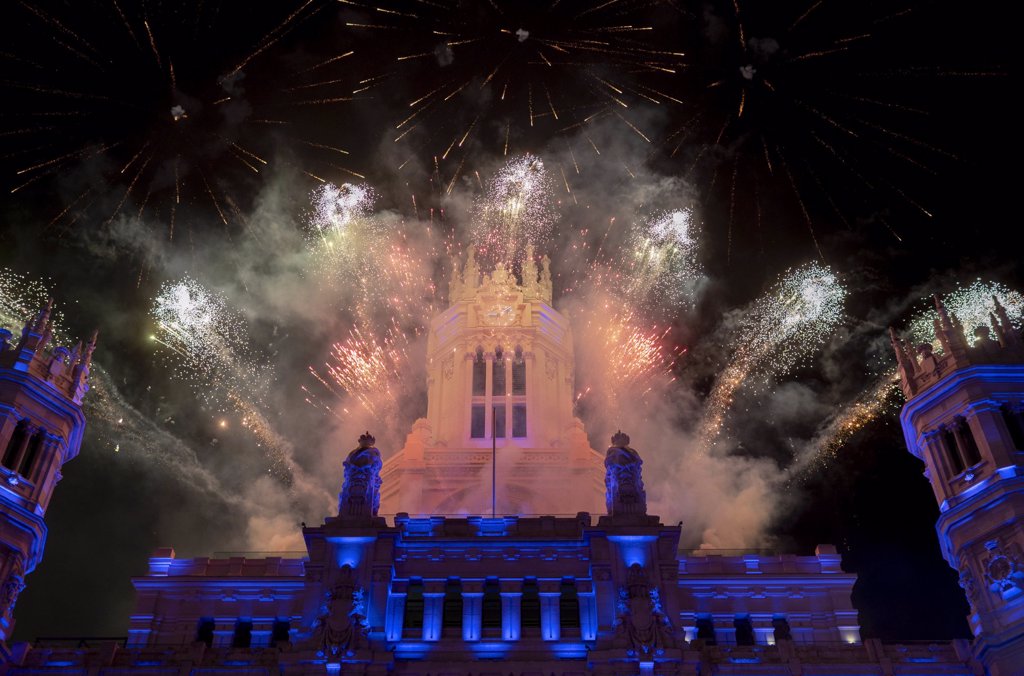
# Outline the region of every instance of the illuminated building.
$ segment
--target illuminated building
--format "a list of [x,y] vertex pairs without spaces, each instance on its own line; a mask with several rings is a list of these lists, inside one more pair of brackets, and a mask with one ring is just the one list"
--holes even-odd
[[[346,458],[337,514],[303,530],[307,553],[294,557],[177,558],[171,548],[156,551],[146,572],[133,580],[137,595],[126,640],[11,645],[0,671],[10,674],[304,674],[528,676],[753,674],[948,675],[1004,674],[1014,640],[1020,530],[1012,510],[1019,480],[1008,457],[1014,433],[1009,427],[1024,392],[1024,367],[1000,363],[999,356],[1017,356],[1016,334],[1001,328],[1002,352],[986,343],[973,349],[950,343],[932,369],[899,353],[910,400],[904,415],[910,449],[924,454],[936,492],[947,503],[940,526],[945,549],[966,558],[972,571],[999,583],[998,597],[975,603],[976,651],[965,641],[894,645],[862,639],[850,595],[857,576],[843,572],[836,548],[821,544],[812,556],[679,550],[680,527],[648,514],[641,457],[625,434],[616,433],[604,455],[592,451],[571,411],[571,344],[568,321],[550,308],[550,282],[543,265],[538,277],[519,282],[503,271],[478,277],[472,260],[453,281],[452,304],[431,323],[428,410],[399,454],[386,463],[368,433]],[[922,452],[917,432],[939,424],[941,439],[963,440],[958,414],[980,432],[977,452],[953,479],[934,470],[938,445]],[[495,485],[496,514],[491,516],[491,435],[498,405],[504,405],[508,476],[515,489]],[[582,488],[556,502],[541,494],[570,479]],[[40,389],[39,383],[20,381],[0,401],[19,400],[19,388]],[[504,361],[505,389],[494,386],[496,365]],[[0,355],[6,383],[15,352]],[[994,625],[1007,628],[998,646],[989,640]],[[17,512],[4,502],[4,519],[16,520]],[[985,349],[990,361],[968,361]],[[983,516],[972,515],[978,504],[990,507]],[[80,409],[71,418],[81,433]],[[413,507],[401,509],[407,492]]]

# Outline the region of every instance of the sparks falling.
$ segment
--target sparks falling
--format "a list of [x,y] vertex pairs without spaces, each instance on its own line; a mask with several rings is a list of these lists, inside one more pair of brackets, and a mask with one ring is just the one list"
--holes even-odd
[[714,446],[723,426],[726,415],[739,389],[753,382],[761,382],[782,375],[807,358],[828,338],[841,321],[847,291],[829,268],[813,263],[786,273],[775,287],[753,304],[741,321],[732,344],[729,362],[716,380],[705,406],[705,413],[699,432],[700,445],[705,451]]

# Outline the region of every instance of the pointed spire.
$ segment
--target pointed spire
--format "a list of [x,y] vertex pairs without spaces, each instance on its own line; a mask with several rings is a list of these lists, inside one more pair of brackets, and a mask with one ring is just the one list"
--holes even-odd
[[911,377],[915,374],[916,368],[916,364],[906,351],[903,343],[897,335],[894,328],[890,325],[889,330],[889,334],[892,347],[896,355],[897,361],[899,365],[904,371],[907,377]]
[[1001,328],[1000,334],[1005,342],[1006,346],[1017,346],[1021,343],[1019,334],[1014,327],[1004,306],[1002,305],[997,296],[993,295],[992,297],[995,307],[995,315],[998,317]]
[[993,334],[995,335],[1001,347],[1006,347],[1006,339],[1003,332],[1003,328],[995,314],[991,312],[989,314],[989,319]]
[[967,348],[967,342],[958,320],[951,319],[949,313],[937,294],[933,294],[933,298],[936,310],[939,316],[939,326],[941,330],[937,332],[943,345],[944,352],[950,353],[954,350],[961,350]]
[[939,341],[944,354],[951,354],[951,347],[949,343],[948,337],[941,323],[939,318],[935,318],[933,321],[935,335]]
[[54,301],[52,297],[48,299],[47,303],[37,314],[32,325],[32,328],[35,333],[41,333],[46,330],[50,322]]

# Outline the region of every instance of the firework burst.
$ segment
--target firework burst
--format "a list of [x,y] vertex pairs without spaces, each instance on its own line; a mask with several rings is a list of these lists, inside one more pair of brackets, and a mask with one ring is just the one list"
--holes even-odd
[[846,290],[833,273],[826,267],[813,263],[786,273],[775,287],[756,302],[745,314],[736,330],[728,363],[716,380],[705,406],[706,410],[699,432],[700,447],[706,450],[714,446],[724,424],[727,413],[738,390],[746,385],[780,376],[810,356],[831,334],[842,319]]
[[268,367],[260,365],[252,354],[244,318],[229,307],[225,297],[209,290],[189,276],[177,281],[164,283],[154,300],[151,310],[157,329],[152,338],[165,352],[166,356],[176,367],[175,372],[211,404],[223,408],[229,405],[231,397],[243,397],[248,401],[259,399],[269,385]]
[[476,202],[473,217],[472,240],[482,259],[494,265],[501,263],[512,265],[521,264],[528,246],[542,245],[547,241],[558,216],[553,198],[553,181],[541,158],[528,154],[509,161],[500,169],[489,184],[485,195]]

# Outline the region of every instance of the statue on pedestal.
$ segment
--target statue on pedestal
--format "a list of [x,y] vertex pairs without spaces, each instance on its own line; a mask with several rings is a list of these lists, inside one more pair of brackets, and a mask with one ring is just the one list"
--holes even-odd
[[629,447],[630,438],[619,430],[611,439],[612,445],[608,448],[605,459],[606,477],[606,502],[608,516],[631,515],[646,515],[647,511],[646,495],[641,474],[642,460],[636,450]]
[[379,450],[374,447],[375,439],[368,431],[359,438],[359,446],[350,453],[344,463],[344,477],[342,489],[339,498],[339,517],[376,517],[379,510],[382,462]]

